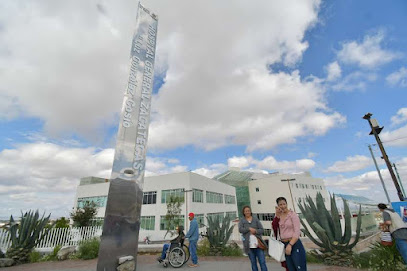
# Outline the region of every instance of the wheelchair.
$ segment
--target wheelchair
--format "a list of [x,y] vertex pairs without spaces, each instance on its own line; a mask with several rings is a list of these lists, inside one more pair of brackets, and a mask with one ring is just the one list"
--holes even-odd
[[183,241],[180,243],[171,243],[171,244],[166,253],[166,257],[163,261],[162,263],[164,267],[168,267],[168,264],[175,268],[179,268],[185,264],[189,259],[190,258],[190,254],[188,246],[185,245]]

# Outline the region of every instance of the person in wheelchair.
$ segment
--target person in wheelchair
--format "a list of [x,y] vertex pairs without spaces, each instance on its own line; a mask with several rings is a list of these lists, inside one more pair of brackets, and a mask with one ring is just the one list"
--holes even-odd
[[166,253],[172,244],[180,245],[182,246],[185,239],[185,236],[183,226],[177,226],[176,228],[178,236],[170,241],[170,243],[167,243],[163,245],[162,254],[157,259],[157,261],[161,263],[166,257]]

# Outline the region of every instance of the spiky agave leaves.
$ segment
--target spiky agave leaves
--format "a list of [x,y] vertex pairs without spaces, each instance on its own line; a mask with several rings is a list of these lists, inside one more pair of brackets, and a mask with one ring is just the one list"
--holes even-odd
[[228,216],[222,217],[222,219],[220,219],[217,215],[214,219],[211,217],[207,217],[208,224],[207,231],[207,236],[211,247],[225,247],[233,231],[234,226],[230,226],[231,218]]
[[30,211],[22,214],[21,219],[19,224],[15,222],[13,216],[10,217],[10,226],[9,231],[11,238],[11,247],[7,251],[7,257],[12,258],[18,262],[27,262],[29,253],[33,250],[32,249],[48,234],[49,230],[44,227],[48,224],[51,213],[48,217],[45,217],[45,212],[40,219],[38,210],[36,211]]
[[[359,212],[357,221],[356,234],[354,241],[350,244],[351,236],[352,238],[351,219],[351,215],[348,203],[344,199],[344,208],[345,212],[344,216],[345,222],[345,228],[342,235],[342,228],[339,217],[339,213],[336,204],[335,195],[330,196],[331,206],[330,212],[326,209],[322,195],[318,192],[316,199],[316,205],[311,197],[307,196],[306,201],[299,205],[301,211],[305,219],[308,222],[309,228],[303,220],[301,220],[304,229],[301,229],[307,237],[326,252],[342,252],[351,250],[356,245],[359,240],[361,227],[361,207],[359,207]],[[317,238],[312,235],[310,229],[314,232]]]

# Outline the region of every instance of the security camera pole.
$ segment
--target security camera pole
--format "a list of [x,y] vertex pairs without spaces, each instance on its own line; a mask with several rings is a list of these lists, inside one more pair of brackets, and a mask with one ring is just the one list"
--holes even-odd
[[379,127],[379,126],[376,119],[371,119],[372,113],[368,113],[363,116],[363,119],[366,119],[369,123],[371,130],[370,135],[374,135],[383,156],[382,158],[385,160],[387,166],[397,191],[400,201],[404,201],[404,196],[402,192],[399,184],[396,177],[391,164],[379,137],[379,135],[383,127]]

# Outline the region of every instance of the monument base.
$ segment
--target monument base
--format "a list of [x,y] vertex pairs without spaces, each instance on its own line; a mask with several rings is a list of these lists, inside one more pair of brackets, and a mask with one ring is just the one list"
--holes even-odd
[[134,181],[129,181],[118,178],[111,181],[109,190],[109,194],[103,228],[103,233],[101,237],[101,242],[98,259],[97,271],[116,271],[119,264],[119,258],[130,255],[134,257],[135,263],[137,263],[137,258],[139,231],[140,223],[139,219],[140,215],[143,195],[142,191]]

